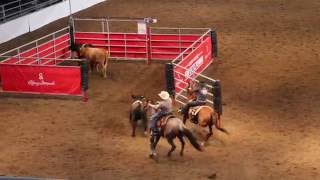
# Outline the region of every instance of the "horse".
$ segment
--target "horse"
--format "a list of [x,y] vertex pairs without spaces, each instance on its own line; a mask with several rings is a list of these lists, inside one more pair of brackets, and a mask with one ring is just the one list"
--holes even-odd
[[[230,133],[225,129],[221,127],[221,119],[220,114],[213,109],[213,108],[209,106],[204,105],[202,106],[191,107],[189,110],[187,119],[195,124],[199,124],[199,126],[204,128],[207,127],[209,128],[209,131],[207,135],[206,134],[205,142],[209,141],[208,140],[213,134],[212,126],[215,125],[216,129],[226,134]],[[188,84],[188,86],[186,90],[188,95],[189,101],[193,101],[195,97],[195,96],[190,88],[190,84]],[[194,82],[191,82],[191,85],[195,86]],[[187,121],[182,122],[185,124],[186,122]]]
[[138,121],[141,120],[143,124],[144,128],[144,133],[146,136],[147,132],[148,125],[147,118],[147,111],[146,107],[147,107],[145,103],[144,98],[143,96],[139,96],[131,95],[132,99],[134,99],[134,102],[131,104],[129,117],[129,121],[132,127],[132,132],[131,136],[134,137],[135,137],[135,135],[137,124]]
[[[201,146],[197,141],[197,140],[190,130],[183,124],[182,120],[170,114],[166,116],[161,118],[158,122],[158,127],[161,127],[161,130],[160,135],[156,136],[156,138],[154,139],[150,138],[150,144],[151,152],[149,156],[150,157],[154,157],[157,155],[156,152],[156,147],[161,137],[165,137],[166,138],[168,143],[171,145],[171,149],[168,151],[167,156],[170,157],[172,153],[176,148],[176,146],[173,141],[176,137],[180,140],[181,144],[180,156],[183,156],[184,150],[185,142],[183,137],[186,136],[187,137],[194,148],[199,151],[203,151],[202,147]],[[150,113],[152,114],[155,112],[154,110]]]

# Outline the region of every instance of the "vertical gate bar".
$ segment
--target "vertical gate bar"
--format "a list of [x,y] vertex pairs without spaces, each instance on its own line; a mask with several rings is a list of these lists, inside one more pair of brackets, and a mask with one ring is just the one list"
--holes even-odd
[[150,59],[154,58],[153,57],[152,48],[152,32],[150,27],[150,32],[149,36],[150,40],[149,39],[150,43]]
[[55,45],[56,47],[55,40],[55,34],[53,34],[53,45],[54,57],[56,60],[56,48]]
[[151,29],[147,23],[147,49],[148,47],[147,56],[148,54],[147,58],[148,56],[147,60],[147,64],[150,64],[151,62],[151,50],[152,52],[151,47]]
[[3,12],[3,16],[4,20],[3,18],[4,22],[6,22],[6,15],[4,6],[6,5],[4,5],[2,6]]
[[[148,39],[147,41],[148,37],[148,33],[146,31],[145,38],[145,46],[146,50],[145,48],[146,52],[145,50],[146,54],[146,60],[148,64],[148,56],[149,58],[148,51]],[[151,27],[150,28],[151,30]],[[151,54],[150,55],[151,57]]]
[[19,13],[21,16],[22,12],[21,1],[19,1]]
[[101,21],[101,27],[103,34],[105,32],[104,25],[104,21]]
[[179,40],[179,53],[183,52],[182,51],[181,42],[181,28],[178,28]]
[[73,32],[72,32],[74,43],[76,41],[75,36],[76,29],[75,24],[75,20],[71,17],[72,22]]
[[37,61],[39,65],[39,52],[38,41],[36,41],[36,49]]
[[124,49],[125,53],[125,59],[127,59],[127,36],[126,35],[128,34],[124,33],[124,45],[125,51]]
[[22,63],[21,62],[20,48],[17,49],[18,57],[18,64]]
[[106,17],[105,19],[107,26],[107,30],[108,44],[108,49],[110,57],[111,59],[111,46],[110,33],[110,29],[109,25],[110,27],[108,19]]

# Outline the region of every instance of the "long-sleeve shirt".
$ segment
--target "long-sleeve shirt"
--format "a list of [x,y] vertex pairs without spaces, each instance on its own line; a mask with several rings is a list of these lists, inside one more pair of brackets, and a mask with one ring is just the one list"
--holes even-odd
[[197,93],[197,96],[196,101],[204,101],[205,102],[207,98],[208,91],[207,88],[203,87],[203,88],[192,90]]
[[157,104],[153,105],[154,104],[149,104],[149,106],[155,109],[160,109],[161,112],[166,113],[171,113],[172,111],[172,101],[170,97],[168,100],[159,101]]

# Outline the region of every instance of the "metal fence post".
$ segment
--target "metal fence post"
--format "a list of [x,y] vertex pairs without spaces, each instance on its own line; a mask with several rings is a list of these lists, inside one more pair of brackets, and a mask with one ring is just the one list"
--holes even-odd
[[3,14],[3,22],[6,22],[6,15],[4,5],[2,6]]
[[215,30],[211,30],[210,32],[211,32],[212,48],[212,56],[213,54],[215,58],[216,57],[218,56],[218,45],[217,38],[217,34]]
[[88,101],[88,96],[87,91],[89,87],[88,72],[88,62],[85,58],[85,60],[81,61],[81,86],[83,93],[83,101],[86,102]]
[[151,52],[152,54],[151,50],[152,52],[151,47],[151,29],[148,23],[147,24],[147,48],[148,46],[147,50],[148,48],[147,55],[147,64],[150,64],[151,62]]
[[223,110],[222,109],[222,98],[221,87],[220,80],[214,80],[212,86],[213,86],[212,90],[213,98],[213,107],[215,111],[220,115],[218,116],[222,115]]
[[174,100],[175,98],[175,87],[174,70],[174,64],[170,63],[167,63],[165,66],[166,85],[166,89],[169,94],[173,97]]

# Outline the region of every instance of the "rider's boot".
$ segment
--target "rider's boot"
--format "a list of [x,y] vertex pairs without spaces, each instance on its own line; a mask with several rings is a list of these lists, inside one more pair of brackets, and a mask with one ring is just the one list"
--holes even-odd
[[188,117],[188,113],[184,113],[183,116],[183,123],[185,123]]

